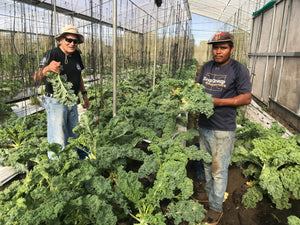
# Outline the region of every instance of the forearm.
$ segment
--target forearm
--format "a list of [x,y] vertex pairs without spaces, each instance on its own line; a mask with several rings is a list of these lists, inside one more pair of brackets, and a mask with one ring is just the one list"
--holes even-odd
[[34,81],[37,82],[41,82],[45,81],[46,77],[46,73],[48,72],[47,67],[47,66],[43,68],[40,68],[35,72],[34,77]]
[[41,82],[45,81],[46,77],[46,73],[42,72],[44,71],[44,68],[38,68],[38,69],[34,74],[33,78],[35,82]]
[[246,93],[248,94],[241,94],[232,98],[223,98],[225,99],[217,98],[212,98],[214,99],[213,103],[215,107],[218,106],[233,106],[235,107],[249,104],[251,101],[251,93]]
[[34,78],[35,82],[41,82],[45,81],[47,73],[48,72],[53,72],[59,74],[60,74],[60,66],[61,62],[57,62],[53,60],[48,65],[42,68],[39,68],[37,72],[35,73]]
[[86,91],[83,80],[82,76],[81,75],[80,85],[80,89],[81,93],[86,92]]

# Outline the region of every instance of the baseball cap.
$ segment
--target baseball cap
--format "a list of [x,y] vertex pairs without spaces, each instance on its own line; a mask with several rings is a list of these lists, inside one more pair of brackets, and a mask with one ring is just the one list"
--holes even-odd
[[234,37],[233,39],[233,35],[228,32],[221,32],[219,33],[218,33],[214,36],[212,40],[207,43],[210,44],[224,42],[229,42],[229,41],[233,43]]

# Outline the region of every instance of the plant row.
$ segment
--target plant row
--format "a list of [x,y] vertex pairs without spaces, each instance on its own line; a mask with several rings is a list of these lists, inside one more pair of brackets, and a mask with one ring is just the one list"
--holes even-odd
[[[91,108],[81,116],[80,123],[74,130],[78,137],[70,140],[63,152],[58,144],[49,144],[46,139],[46,114],[42,113],[20,118],[12,115],[0,129],[0,165],[13,166],[20,173],[26,173],[26,178],[14,182],[0,193],[0,224],[115,224],[123,222],[130,224],[178,224],[184,221],[190,224],[197,224],[203,220],[205,211],[203,205],[189,199],[193,192],[193,182],[187,175],[186,166],[189,160],[211,161],[211,157],[198,149],[192,142],[199,133],[195,130],[180,131],[178,127],[187,125],[187,115],[201,112],[209,116],[213,113],[212,97],[205,93],[202,85],[195,85],[193,81],[168,78],[163,68],[157,76],[157,84],[152,91],[152,73],[145,73],[141,70],[125,75],[118,84],[117,104],[117,116],[112,116],[112,85],[108,82],[101,86],[96,84],[88,89]],[[243,197],[243,202],[246,208],[254,207],[265,196],[270,197],[278,209],[290,207],[289,197],[299,198],[299,142],[296,135],[286,140],[281,137],[285,130],[275,124],[268,131],[260,125],[244,119],[237,131],[237,139],[232,162],[245,168],[244,173],[251,181],[252,186]],[[194,79],[195,67],[185,72],[182,77]],[[47,156],[48,151],[55,152],[58,160],[50,160]],[[292,215],[289,219],[289,225],[297,224],[298,218]],[[80,160],[77,151],[84,160]]]
[[[20,172],[26,172],[26,178],[14,182],[0,193],[1,205],[0,218],[2,224],[116,224],[122,221],[126,221],[130,224],[166,224],[168,220],[178,225],[182,220],[194,224],[201,222],[204,217],[204,206],[190,199],[193,192],[193,184],[191,179],[187,177],[186,166],[189,160],[204,160],[210,163],[211,157],[193,146],[187,148],[183,143],[191,141],[197,133],[194,129],[183,132],[176,132],[179,125],[186,125],[186,113],[200,111],[208,115],[212,113],[212,98],[204,92],[203,88],[192,81],[161,78],[154,91],[151,90],[151,76],[146,74],[134,74],[118,84],[120,88],[118,94],[118,116],[112,117],[112,99],[111,86],[103,87],[102,100],[99,96],[99,87],[95,85],[89,89],[89,97],[91,101],[91,109],[81,116],[80,123],[74,130],[78,138],[69,140],[69,143],[62,152],[60,145],[54,143],[50,144],[46,141],[46,117],[44,113],[17,119],[13,117],[4,124],[1,130],[1,165],[12,165]],[[51,160],[46,156],[48,151],[56,152],[57,160]],[[134,83],[142,81],[136,77],[142,77],[145,82],[142,88]],[[77,151],[85,156],[85,160],[79,160]]]

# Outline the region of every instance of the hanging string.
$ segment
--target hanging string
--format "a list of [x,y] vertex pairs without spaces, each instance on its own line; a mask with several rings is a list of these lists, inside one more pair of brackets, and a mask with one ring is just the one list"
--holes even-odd
[[65,64],[68,64],[68,59],[66,53],[65,56]]

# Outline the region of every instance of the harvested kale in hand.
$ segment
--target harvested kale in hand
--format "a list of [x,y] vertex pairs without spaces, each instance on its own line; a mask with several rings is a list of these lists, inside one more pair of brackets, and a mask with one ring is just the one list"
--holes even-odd
[[74,92],[74,90],[72,90],[72,83],[67,81],[67,77],[64,73],[64,75],[60,75],[53,72],[47,72],[47,81],[51,83],[53,87],[53,93],[54,91],[53,97],[59,101],[61,103],[68,106],[72,106],[76,104],[78,99]]

